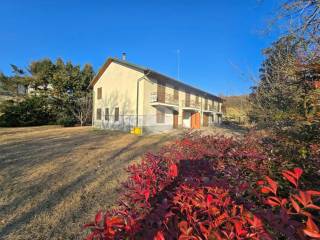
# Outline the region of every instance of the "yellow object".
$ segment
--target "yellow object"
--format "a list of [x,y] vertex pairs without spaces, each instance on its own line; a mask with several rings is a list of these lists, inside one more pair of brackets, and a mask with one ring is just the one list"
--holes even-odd
[[137,135],[142,135],[142,128],[138,127],[133,127],[135,128],[131,129],[131,133]]

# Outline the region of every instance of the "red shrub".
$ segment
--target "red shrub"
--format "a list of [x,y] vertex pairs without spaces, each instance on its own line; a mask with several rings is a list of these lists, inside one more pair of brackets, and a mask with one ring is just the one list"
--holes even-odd
[[[310,214],[318,210],[312,199],[319,192],[311,191],[300,191],[299,182],[302,172],[299,168],[292,171],[284,171],[283,175],[294,187],[289,198],[281,197],[279,191],[283,192],[278,183],[267,176],[265,181],[259,181],[263,193],[268,195],[262,198],[251,186],[262,175],[268,175],[270,157],[265,152],[260,142],[253,138],[238,139],[219,137],[191,137],[180,140],[169,146],[162,148],[158,154],[146,153],[141,163],[128,167],[129,177],[124,184],[124,190],[119,202],[119,209],[104,213],[98,212],[94,222],[85,225],[84,228],[90,228],[91,232],[86,239],[155,239],[159,240],[168,239],[270,239],[278,234],[286,234],[292,227],[301,226],[301,219],[295,219],[299,215],[307,216],[307,222],[299,233],[301,237],[306,235],[315,237],[318,233],[317,222]],[[274,214],[274,209],[265,208],[259,204],[259,200],[271,207],[279,209],[278,213]],[[265,228],[266,223],[276,230],[268,233]],[[311,213],[305,209],[312,209]]]
[[319,224],[320,207],[314,203],[314,198],[316,202],[320,203],[320,192],[312,190],[304,191],[299,188],[299,180],[303,172],[301,168],[295,168],[291,171],[285,169],[282,173],[284,179],[292,184],[295,188],[287,189],[286,190],[282,197],[277,190],[279,188],[279,184],[268,177],[266,177],[266,181],[259,181],[258,185],[262,185],[261,189],[261,193],[268,194],[261,200],[267,205],[273,208],[272,211],[264,215],[268,223],[272,225],[272,227],[288,237],[292,237],[301,239],[305,239],[304,235],[314,239],[320,239],[320,232],[316,222]]

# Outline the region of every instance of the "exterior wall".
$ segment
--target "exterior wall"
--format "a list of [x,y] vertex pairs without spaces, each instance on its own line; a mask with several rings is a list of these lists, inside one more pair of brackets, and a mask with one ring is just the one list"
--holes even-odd
[[[93,104],[93,126],[100,128],[120,128],[123,122],[119,121],[115,123],[113,118],[108,121],[105,120],[105,108],[109,108],[109,112],[111,119],[114,115],[114,109],[119,106],[119,113],[121,120],[127,122],[131,122],[135,123],[137,91],[137,80],[143,76],[143,73],[127,67],[124,67],[117,63],[112,62],[105,71],[100,78],[95,84],[93,88],[93,95],[94,99]],[[97,100],[97,89],[101,87],[102,89],[102,98]],[[101,107],[102,115],[101,120],[97,120],[97,109]],[[143,106],[143,97],[140,102]]]
[[[144,97],[143,105],[142,109],[143,109],[141,113],[143,117],[143,121],[142,125],[144,130],[144,132],[152,132],[169,130],[173,128],[173,112],[172,110],[165,107],[156,107],[151,105],[150,102],[151,98],[151,94],[157,92],[157,81],[156,79],[146,78],[148,79],[144,79],[142,84],[143,86],[143,99]],[[165,119],[164,123],[157,123],[156,118],[157,113],[157,109],[165,113]],[[166,85],[166,90],[165,88],[166,93],[168,93],[173,94],[173,90],[172,86],[168,85]]]
[[[155,107],[150,104],[150,95],[157,92],[157,79],[149,79],[144,81],[144,98],[146,101],[144,102],[143,113],[145,117],[143,124],[148,129],[162,130],[173,129],[173,110],[169,108],[163,107]],[[196,96],[200,97],[199,98],[200,109],[196,110],[200,112],[200,119],[201,127],[203,124],[203,117],[205,106],[205,97],[194,91],[180,87],[178,89],[179,100],[178,113],[178,126],[183,127],[190,128],[191,124],[186,122],[191,121],[191,114],[186,114],[183,119],[183,111],[184,103],[186,99],[186,92],[190,93],[190,101],[196,101]],[[165,109],[166,114],[165,117],[165,123],[156,123],[156,113],[157,109]],[[208,121],[209,125],[214,125],[212,124],[218,123],[218,116],[213,116],[217,114],[212,112],[209,116]],[[174,86],[169,83],[165,83],[165,90],[166,94],[174,95]],[[208,98],[208,105],[215,106],[218,108],[218,102]],[[192,111],[188,111],[189,113]]]
[[[190,102],[196,101],[196,96],[199,96],[200,109],[195,110],[200,112],[200,124],[203,125],[203,117],[205,105],[205,96],[191,89],[187,89],[183,86],[178,86],[179,104],[176,108],[161,106],[153,106],[151,103],[151,93],[157,93],[157,80],[145,76],[144,73],[112,61],[100,78],[95,84],[93,88],[93,126],[99,128],[114,128],[128,131],[136,125],[137,91],[137,81],[139,78],[138,126],[143,128],[143,132],[154,132],[168,130],[173,128],[173,112],[175,108],[178,112],[178,127],[191,127],[191,111],[183,118],[183,109],[186,98],[186,92],[190,92]],[[165,82],[165,93],[173,96],[175,87],[172,83]],[[212,113],[208,119],[209,126],[218,122],[218,114]],[[165,115],[165,119],[163,123],[157,123],[157,110],[163,111]],[[119,107],[119,113],[120,121],[113,121],[115,107]],[[218,102],[208,98],[208,106],[211,105],[218,107]],[[109,108],[110,121],[105,120],[105,108]],[[97,89],[102,87],[102,99],[97,99]],[[101,107],[101,120],[97,120],[97,109]]]

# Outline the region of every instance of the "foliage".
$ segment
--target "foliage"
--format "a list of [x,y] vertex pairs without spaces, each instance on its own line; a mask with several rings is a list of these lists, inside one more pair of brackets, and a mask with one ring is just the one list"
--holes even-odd
[[250,109],[250,105],[248,101],[248,96],[246,95],[242,95],[238,96],[222,96],[225,101],[223,105],[226,110],[224,114],[224,119],[226,119],[230,121],[234,121],[240,123],[245,122],[243,123],[248,123],[247,114]]
[[12,76],[7,76],[0,72],[0,81],[1,91],[7,95],[10,95],[16,97],[22,96],[26,94],[27,79],[24,78],[25,71],[21,69],[14,65],[11,65],[12,71]]
[[299,181],[303,171],[299,168],[294,168],[293,171],[286,170],[282,171],[282,177],[294,187],[290,187],[286,184],[281,190],[279,183],[268,177],[265,178],[265,181],[259,181],[258,183],[261,187],[260,192],[267,196],[263,196],[261,201],[265,204],[271,207],[272,210],[268,209],[261,212],[261,216],[263,216],[267,223],[271,225],[272,228],[280,232],[288,238],[293,239],[303,239],[307,236],[313,239],[320,239],[320,231],[318,226],[320,223],[319,219],[320,209],[320,191],[310,190],[301,190]]
[[320,117],[320,94],[317,83],[320,81],[320,52],[319,37],[320,9],[319,0],[285,0],[281,2],[276,22],[285,25],[287,31],[284,31],[282,37],[275,42],[268,48],[264,50],[265,59],[261,67],[260,74],[260,80],[253,89],[250,99],[252,106],[249,117],[261,127],[270,129],[275,133],[283,137],[284,136],[299,143],[306,142],[315,142],[319,141]]
[[57,124],[61,125],[65,127],[71,127],[75,126],[77,122],[76,119],[71,116],[61,116],[63,117],[59,118],[58,117]]
[[[91,92],[88,88],[89,83],[94,76],[94,72],[92,66],[86,63],[82,69],[81,69],[79,65],[74,65],[70,62],[64,63],[62,59],[58,59],[55,64],[49,59],[45,59],[32,62],[25,70],[21,69],[14,65],[12,65],[13,76],[5,76],[4,74],[0,74],[0,84],[7,93],[15,98],[10,102],[5,102],[6,106],[13,105],[21,105],[23,101],[27,101],[28,97],[33,97],[30,95],[40,95],[44,98],[47,97],[47,104],[50,104],[49,108],[58,111],[50,117],[58,116],[58,118],[53,118],[49,121],[56,122],[59,118],[59,123],[65,122],[65,125],[69,125],[75,120],[83,125],[90,121],[92,106]],[[36,122],[40,123],[45,121],[39,118]],[[2,117],[9,120],[12,116]],[[7,121],[6,126],[11,124]],[[67,115],[61,116],[63,112]],[[21,112],[22,116],[25,112]],[[20,121],[16,121],[16,124]]]
[[[119,208],[105,212],[99,211],[94,221],[83,226],[92,230],[86,239],[229,239],[269,239],[278,238],[289,232],[283,231],[270,217],[277,217],[278,213],[268,210],[269,204],[288,204],[287,208],[291,206],[284,198],[276,199],[280,190],[285,194],[291,191],[281,187],[269,177],[266,177],[266,181],[258,181],[262,175],[268,176],[271,163],[277,161],[269,152],[269,144],[250,135],[243,139],[236,139],[221,137],[200,137],[196,135],[187,135],[184,139],[177,141],[173,144],[165,147],[157,154],[147,153],[141,163],[129,167],[129,180],[123,184],[125,191],[119,201]],[[303,171],[297,167],[294,171],[283,171],[283,176],[295,186],[294,191],[299,194],[299,180]],[[303,232],[299,236],[305,240],[310,231],[315,231],[316,222],[310,219]],[[262,196],[256,190],[255,182],[259,183],[264,194],[271,194],[270,198]],[[293,214],[295,220],[294,224],[304,225],[304,219],[299,219]],[[306,191],[311,194],[319,194],[315,191]],[[320,213],[314,208],[315,214]],[[292,230],[292,225],[286,226]]]
[[47,96],[38,95],[40,96],[29,96],[25,98],[25,100],[16,102],[11,100],[8,100],[2,103],[0,111],[3,113],[0,117],[0,126],[8,127],[25,126],[30,126],[47,124],[51,123],[52,119],[55,119],[55,114],[53,110],[50,106]]

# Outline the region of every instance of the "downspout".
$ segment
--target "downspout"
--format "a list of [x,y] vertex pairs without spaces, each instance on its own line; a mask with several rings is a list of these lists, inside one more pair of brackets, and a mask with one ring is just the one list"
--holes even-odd
[[147,73],[144,73],[144,75],[138,79],[137,80],[137,96],[136,100],[137,98],[136,105],[136,127],[138,127],[138,123],[139,123],[138,119],[139,113],[139,88],[140,84],[139,84],[141,80],[145,79],[150,73],[151,72],[149,69]]

